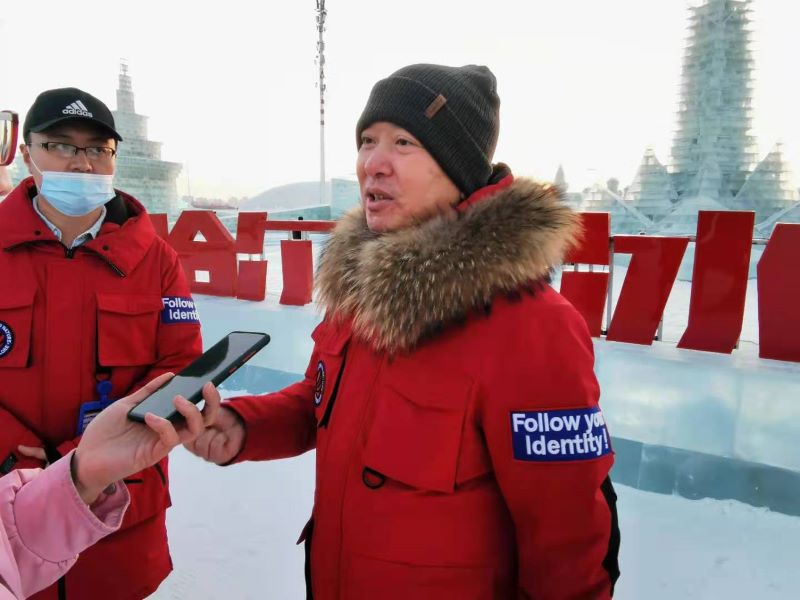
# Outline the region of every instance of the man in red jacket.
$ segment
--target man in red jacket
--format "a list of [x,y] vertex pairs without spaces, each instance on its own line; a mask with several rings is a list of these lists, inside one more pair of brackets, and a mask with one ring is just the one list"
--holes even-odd
[[342,218],[327,244],[318,268],[317,295],[326,317],[311,336],[316,343],[303,381],[269,395],[232,399],[190,450],[215,463],[282,458],[316,448],[316,491],[312,516],[302,536],[307,545],[308,596],[320,600],[436,600],[455,598],[490,600],[608,600],[618,576],[617,555],[619,542],[614,491],[608,476],[613,460],[611,441],[599,403],[600,390],[593,371],[593,345],[586,325],[578,311],[549,286],[549,271],[581,234],[576,215],[563,203],[559,189],[512,175],[507,165],[491,163],[499,128],[499,100],[492,71],[480,66],[410,65],[376,83],[356,128],[361,205]]
[[[86,424],[110,402],[130,393],[163,372],[178,371],[201,352],[200,326],[195,311],[185,311],[177,318],[164,308],[167,301],[193,302],[176,253],[157,235],[143,206],[134,198],[112,187],[117,143],[121,141],[110,110],[95,97],[74,87],[40,93],[29,111],[23,127],[24,144],[20,148],[31,176],[20,183],[0,205],[0,471],[52,462],[75,447]],[[90,599],[138,600],[151,594],[171,570],[164,515],[170,503],[166,459],[126,480],[132,501],[120,531],[83,553],[72,571],[57,584],[34,596],[35,600]]]

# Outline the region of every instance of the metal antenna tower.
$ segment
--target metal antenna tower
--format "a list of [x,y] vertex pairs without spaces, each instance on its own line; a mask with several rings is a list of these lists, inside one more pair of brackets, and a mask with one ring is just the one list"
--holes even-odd
[[326,90],[324,69],[325,65],[325,57],[324,53],[325,47],[323,36],[325,29],[325,24],[327,13],[325,6],[325,0],[316,0],[316,10],[317,14],[316,19],[318,33],[317,50],[317,61],[319,68],[319,78],[318,85],[320,97],[320,204],[325,204],[325,137],[324,133],[325,117],[325,92]]

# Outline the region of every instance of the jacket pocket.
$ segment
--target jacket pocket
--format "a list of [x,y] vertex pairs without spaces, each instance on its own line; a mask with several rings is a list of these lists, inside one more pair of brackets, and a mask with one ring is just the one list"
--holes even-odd
[[364,480],[367,487],[377,487],[375,478],[385,477],[415,488],[451,494],[455,488],[466,413],[472,391],[472,382],[452,374],[446,377],[439,374],[426,381],[419,377],[408,377],[401,374],[389,377],[378,393],[375,416],[369,432],[363,455],[365,466]]
[[31,349],[33,307],[35,290],[12,290],[4,290],[0,298],[0,368],[26,368],[29,364]]
[[101,366],[132,366],[154,364],[157,360],[157,339],[159,315],[163,307],[161,296],[97,293],[98,315],[98,359]]
[[168,459],[164,458],[156,464],[128,477],[123,480],[130,493],[131,501],[123,520],[122,529],[126,529],[154,516],[166,510],[171,504],[168,486]]

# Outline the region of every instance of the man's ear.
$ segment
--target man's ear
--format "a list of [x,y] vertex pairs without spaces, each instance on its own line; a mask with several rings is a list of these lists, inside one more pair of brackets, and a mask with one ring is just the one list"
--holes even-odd
[[32,166],[30,160],[29,147],[23,143],[19,145],[19,150],[23,158],[23,160],[28,170],[29,174],[33,175],[33,171]]

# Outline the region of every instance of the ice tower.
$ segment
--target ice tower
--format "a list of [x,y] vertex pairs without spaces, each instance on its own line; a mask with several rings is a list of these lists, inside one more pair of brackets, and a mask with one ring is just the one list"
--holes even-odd
[[733,199],[743,184],[755,161],[754,140],[750,133],[752,117],[751,101],[753,61],[750,48],[749,14],[751,0],[710,0],[691,8],[690,31],[683,66],[680,97],[677,115],[677,129],[672,147],[672,164],[673,184],[680,199],[702,194],[723,203]]
[[131,78],[128,72],[127,64],[123,61],[121,65],[117,93],[117,110],[113,112],[116,128],[124,139],[119,148],[114,186],[133,195],[144,204],[150,213],[166,213],[173,216],[177,210],[177,191],[176,180],[182,168],[181,164],[161,160],[161,143],[149,140],[147,129],[147,117],[136,113]]
[[672,234],[691,234],[695,232],[698,210],[755,210],[757,223],[764,222],[777,212],[789,209],[797,203],[797,192],[792,188],[788,170],[777,147],[759,164],[751,131],[752,115],[752,74],[754,64],[751,49],[750,17],[752,0],[703,0],[690,8],[689,33],[683,64],[676,130],[672,146],[672,160],[668,170],[664,168],[649,148],[625,199],[655,222],[657,230]]

